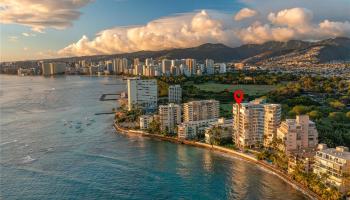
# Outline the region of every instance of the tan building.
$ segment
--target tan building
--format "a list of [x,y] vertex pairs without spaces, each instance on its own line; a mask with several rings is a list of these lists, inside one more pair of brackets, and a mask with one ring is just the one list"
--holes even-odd
[[190,74],[195,74],[196,72],[196,60],[194,59],[187,59],[186,58],[185,63],[188,67]]
[[281,144],[279,144],[278,148],[283,151],[287,153],[294,151],[298,151],[304,149],[311,148],[315,148],[318,143],[318,133],[314,122],[310,121],[308,115],[300,115],[295,117],[297,119],[288,119],[282,122],[280,126],[277,131],[277,137]]
[[277,129],[279,126],[281,122],[281,105],[279,104],[265,104],[264,107],[264,146],[266,147],[270,147],[273,141],[277,136]]
[[281,116],[281,108],[279,104],[269,104],[263,103],[263,99],[257,99],[248,103],[234,104],[233,107],[233,138],[236,145],[240,148],[264,145],[269,146],[271,142],[276,136],[276,131],[280,122]]
[[153,120],[153,116],[151,115],[141,115],[139,118],[140,128],[141,130],[145,130],[148,129],[150,124]]
[[41,62],[42,74],[42,75],[47,76],[49,76],[59,74],[64,74],[66,70],[66,63],[59,63],[61,62],[53,63],[49,63]]
[[167,130],[170,133],[174,133],[175,131],[176,126],[181,123],[181,106],[173,103],[171,103],[167,105],[163,105],[159,106],[159,112],[161,129],[163,130]]
[[199,101],[195,101],[189,102],[184,104],[184,122],[197,121],[205,120],[210,119],[217,119],[219,116],[219,101],[213,100],[203,100]]
[[325,181],[326,184],[329,184],[335,187],[343,194],[345,194],[350,191],[350,153],[348,147],[340,146],[333,148],[329,148],[324,144],[320,144],[317,153],[316,151],[315,162],[313,172],[321,176],[324,174],[328,175]]

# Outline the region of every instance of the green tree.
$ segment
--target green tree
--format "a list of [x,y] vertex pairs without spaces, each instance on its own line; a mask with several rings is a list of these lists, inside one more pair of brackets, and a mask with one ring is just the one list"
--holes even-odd
[[322,117],[322,113],[318,111],[315,110],[308,113],[308,114],[311,119],[320,119]]
[[294,106],[292,110],[295,114],[299,115],[306,114],[309,110],[310,109],[306,106],[300,105],[296,105],[298,106]]

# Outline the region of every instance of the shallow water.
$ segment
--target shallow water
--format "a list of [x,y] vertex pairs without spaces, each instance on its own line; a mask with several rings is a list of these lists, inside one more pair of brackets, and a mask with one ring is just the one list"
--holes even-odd
[[63,76],[54,78],[34,77],[23,77],[0,75],[1,80],[0,99],[1,106],[0,169],[1,176],[0,183],[0,199],[282,199],[307,199],[303,194],[273,175],[246,161],[227,155],[222,155],[209,150],[138,137],[128,137],[116,134],[112,126],[113,115],[93,115],[100,112],[108,112],[117,106],[115,101],[99,101],[100,96],[104,93],[116,93],[125,90],[125,86],[112,84],[123,83],[121,79],[109,77],[95,77]]

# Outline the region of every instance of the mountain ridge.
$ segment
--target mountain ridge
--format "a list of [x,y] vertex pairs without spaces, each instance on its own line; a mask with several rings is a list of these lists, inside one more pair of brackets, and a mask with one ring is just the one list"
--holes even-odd
[[193,58],[203,62],[207,58],[212,59],[216,62],[241,62],[256,65],[290,63],[305,63],[320,64],[335,61],[350,61],[350,38],[344,37],[337,37],[313,42],[298,40],[292,40],[284,42],[274,41],[269,41],[262,44],[245,44],[238,47],[229,47],[220,43],[206,43],[195,47],[185,48],[178,48],[155,51],[139,51],[135,52],[105,55],[100,55],[73,57],[46,59],[46,61],[56,61],[71,62],[83,59],[92,60],[96,61],[101,60],[112,59],[118,57],[125,57],[129,59],[138,58],[142,60],[149,58],[161,59],[164,58],[170,59]]

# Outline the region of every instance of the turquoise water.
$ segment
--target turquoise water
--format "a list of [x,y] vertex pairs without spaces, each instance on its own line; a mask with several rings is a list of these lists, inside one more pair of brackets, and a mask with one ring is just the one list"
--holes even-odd
[[277,177],[250,163],[227,155],[223,155],[204,149],[181,145],[139,137],[128,137],[116,134],[112,127],[113,115],[93,115],[99,112],[108,112],[117,106],[115,101],[98,101],[102,93],[115,93],[125,90],[124,85],[115,85],[123,81],[119,79],[104,77],[85,77],[73,76],[52,78],[34,77],[22,77],[1,75],[0,103],[1,107],[0,167],[0,199],[282,199],[307,199],[304,195]]

